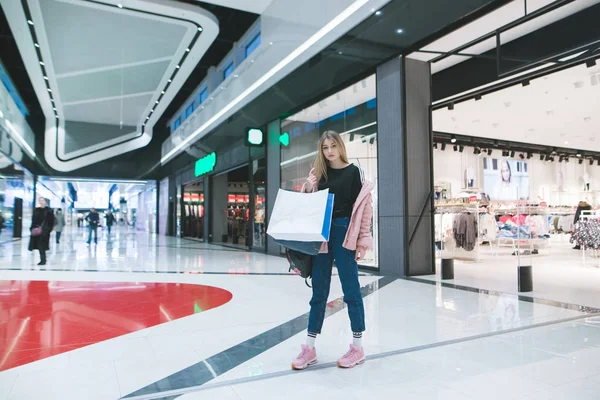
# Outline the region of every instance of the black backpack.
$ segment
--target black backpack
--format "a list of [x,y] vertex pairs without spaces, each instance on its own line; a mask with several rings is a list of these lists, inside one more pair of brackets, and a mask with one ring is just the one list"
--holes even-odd
[[313,266],[312,261],[312,255],[305,254],[301,252],[293,250],[286,249],[286,256],[288,261],[290,265],[289,271],[292,271],[304,278],[305,282],[308,287],[313,287],[308,283],[308,279],[312,277],[312,270]]

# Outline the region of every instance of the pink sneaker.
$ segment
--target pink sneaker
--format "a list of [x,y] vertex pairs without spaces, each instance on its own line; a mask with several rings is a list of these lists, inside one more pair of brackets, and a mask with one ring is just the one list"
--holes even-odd
[[297,370],[305,370],[308,366],[313,365],[317,363],[317,355],[316,348],[311,349],[310,350],[306,344],[301,345],[302,350],[301,352],[292,363],[292,369]]
[[363,348],[359,348],[352,344],[350,344],[350,350],[343,356],[338,360],[337,365],[341,368],[352,368],[358,365],[362,364],[366,361],[364,350]]

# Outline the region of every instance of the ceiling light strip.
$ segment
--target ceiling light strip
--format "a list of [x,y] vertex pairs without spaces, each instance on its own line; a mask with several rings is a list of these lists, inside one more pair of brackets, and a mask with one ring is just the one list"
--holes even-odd
[[332,31],[366,4],[370,1],[368,0],[357,0],[338,15],[292,52],[265,74],[240,94],[234,100],[224,107],[189,136],[182,142],[161,158],[161,163],[164,163],[195,139],[214,123],[234,107],[259,88],[276,74],[301,55],[307,50]]

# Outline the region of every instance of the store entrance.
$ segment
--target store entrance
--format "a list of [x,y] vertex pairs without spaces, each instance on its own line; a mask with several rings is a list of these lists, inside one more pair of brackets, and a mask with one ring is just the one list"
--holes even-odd
[[205,216],[204,195],[204,182],[202,181],[197,182],[186,185],[183,189],[183,212],[181,224],[181,236],[192,239],[204,240],[204,220]]
[[247,165],[213,178],[213,197],[214,203],[212,225],[212,239],[214,243],[226,244],[232,246],[247,249],[251,246],[250,206],[249,177],[249,167]]

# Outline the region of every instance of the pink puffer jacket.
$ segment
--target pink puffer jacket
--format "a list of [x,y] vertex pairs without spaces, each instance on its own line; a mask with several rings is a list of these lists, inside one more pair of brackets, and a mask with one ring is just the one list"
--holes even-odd
[[[372,191],[374,186],[372,183],[365,181],[357,199],[354,205],[347,234],[343,243],[343,247],[354,252],[358,247],[362,247],[367,250],[372,248],[373,244],[373,239],[371,233],[371,227],[373,215],[372,198]],[[324,242],[321,247],[319,253],[328,253],[328,243]],[[303,186],[302,191],[305,191]]]

